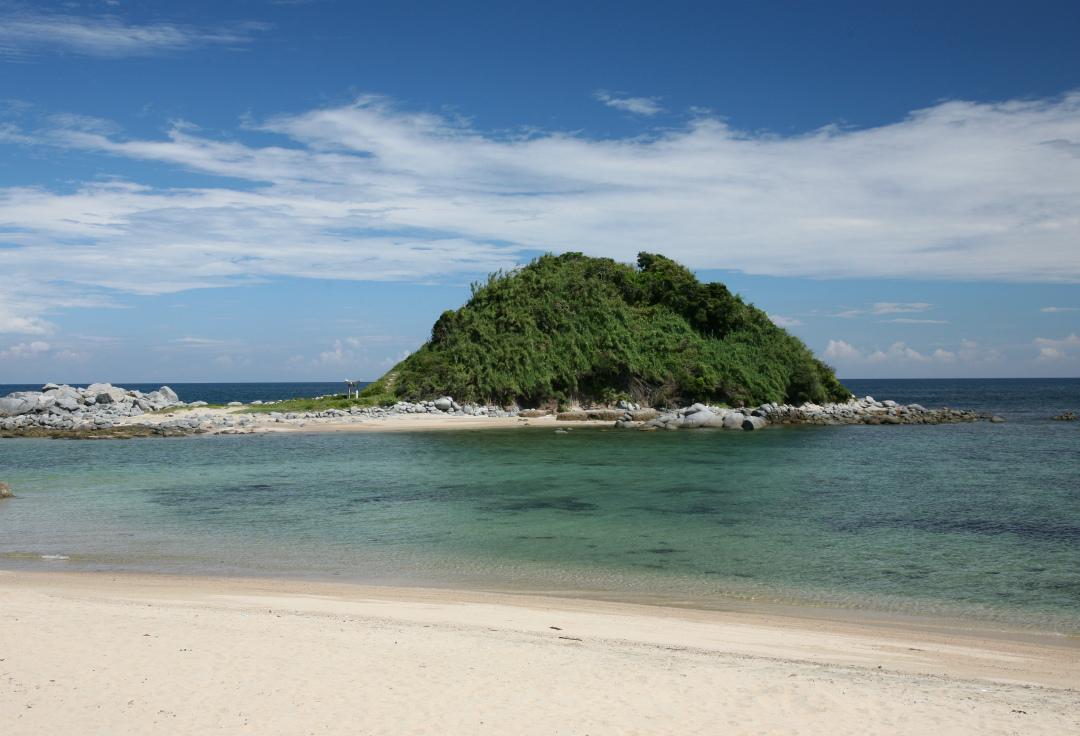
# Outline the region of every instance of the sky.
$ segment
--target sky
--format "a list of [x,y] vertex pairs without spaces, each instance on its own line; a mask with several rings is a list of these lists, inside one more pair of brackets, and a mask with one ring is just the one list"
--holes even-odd
[[578,251],[631,263],[642,249],[669,255],[710,281],[721,280],[806,342],[844,378],[1080,376],[1080,4],[1073,2],[469,3],[271,0],[0,2],[0,382],[372,380],[425,341],[437,315],[468,300],[470,283],[546,252]]

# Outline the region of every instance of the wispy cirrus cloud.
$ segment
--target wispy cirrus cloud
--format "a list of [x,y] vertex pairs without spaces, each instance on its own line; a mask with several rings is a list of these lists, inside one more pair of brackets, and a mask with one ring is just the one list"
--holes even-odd
[[[850,318],[865,316],[876,316],[896,314],[906,314],[924,312],[933,308],[933,304],[922,302],[901,303],[897,302],[878,302],[866,307],[846,309],[833,315],[837,317]],[[909,322],[916,321],[909,318],[899,318],[887,321],[901,322]]]
[[[115,291],[157,294],[291,276],[334,279],[439,281],[510,267],[541,251],[581,250],[626,261],[640,250],[659,250],[694,267],[780,276],[1054,282],[1080,283],[1080,160],[1042,142],[1080,139],[1080,93],[1049,100],[998,103],[946,102],[885,126],[859,130],[828,129],[791,137],[742,132],[715,118],[699,117],[684,126],[621,139],[598,139],[558,132],[506,136],[438,115],[408,111],[386,98],[368,95],[348,104],[238,125],[229,138],[217,137],[180,123],[158,138],[127,137],[103,121],[58,117],[10,129],[8,145],[35,146],[37,156],[74,150],[99,156],[103,173],[133,160],[157,167],[158,181],[177,169],[222,177],[218,186],[157,186],[116,178],[85,182],[63,191],[33,185],[0,188],[0,268],[9,286],[0,297],[0,316],[27,334],[43,328],[46,311]],[[881,302],[841,313],[845,316],[913,315],[932,309],[926,302]],[[61,299],[38,298],[46,289]]]
[[239,46],[250,42],[254,34],[267,28],[263,23],[243,23],[224,28],[197,27],[183,24],[161,23],[140,24],[127,22],[114,15],[79,15],[47,12],[16,6],[0,10],[0,57],[29,58],[39,54],[53,51],[98,57],[131,57],[173,52],[212,45]]
[[1049,306],[1039,309],[1043,313],[1063,313],[1080,311],[1080,308],[1076,307],[1067,307]]
[[599,90],[594,93],[594,98],[609,107],[633,114],[650,117],[665,111],[660,102],[660,98],[654,97],[635,97],[621,95],[604,90]]

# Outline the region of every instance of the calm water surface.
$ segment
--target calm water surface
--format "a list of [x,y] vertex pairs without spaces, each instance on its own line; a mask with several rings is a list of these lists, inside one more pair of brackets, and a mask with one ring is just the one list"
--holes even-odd
[[16,439],[0,441],[0,474],[21,496],[0,506],[0,567],[39,569],[91,569],[316,577],[371,582],[560,592],[713,606],[736,599],[966,617],[1060,631],[1080,632],[1080,424],[1049,421],[1051,414],[1080,408],[1080,381],[848,381],[857,394],[1002,413],[1008,424],[780,428],[751,434],[708,430],[648,433],[582,430],[556,435],[549,429],[435,432],[230,436],[91,442]]

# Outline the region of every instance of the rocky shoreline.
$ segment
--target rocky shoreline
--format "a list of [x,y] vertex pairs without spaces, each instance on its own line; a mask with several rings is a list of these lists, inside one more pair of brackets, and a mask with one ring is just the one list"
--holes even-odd
[[[185,403],[167,386],[146,394],[100,382],[83,389],[47,383],[39,392],[17,392],[0,399],[0,437],[35,437],[97,439],[204,434],[242,434],[279,429],[317,429],[411,417],[519,419],[526,425],[530,419],[548,418],[560,423],[585,422],[612,423],[615,428],[647,431],[704,428],[753,431],[772,425],[937,424],[981,421],[1001,422],[1005,419],[966,410],[945,408],[929,409],[917,404],[901,405],[894,401],[878,401],[869,396],[839,404],[768,405],[738,409],[700,404],[673,410],[659,410],[624,401],[613,407],[584,408],[554,413],[536,409],[460,404],[449,396],[422,402],[399,402],[391,406],[334,408],[317,411],[273,411],[274,402],[230,403],[224,408],[209,408],[204,401]],[[246,411],[257,405],[259,412]]]
[[[987,420],[996,423],[1005,421],[1002,417],[985,415],[967,410],[945,408],[928,409],[918,404],[902,405],[890,400],[880,401],[869,396],[842,403],[819,405],[808,403],[801,406],[766,404],[753,409],[733,409],[696,404],[689,408],[665,413],[646,422],[640,422],[641,426],[661,429],[701,428],[708,427],[749,431],[758,430],[770,425],[829,425],[938,424],[972,422]],[[631,415],[622,419],[622,426],[633,426],[635,418]]]

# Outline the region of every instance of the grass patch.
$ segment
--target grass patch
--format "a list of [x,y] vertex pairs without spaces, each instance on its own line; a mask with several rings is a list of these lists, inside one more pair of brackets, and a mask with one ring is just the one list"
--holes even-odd
[[361,398],[348,398],[343,394],[321,398],[299,398],[280,401],[272,404],[248,405],[243,409],[244,413],[297,412],[316,412],[331,409],[338,409],[347,410],[351,407],[369,407],[389,405],[394,404],[396,400],[393,396],[379,394],[371,396],[361,396]]

